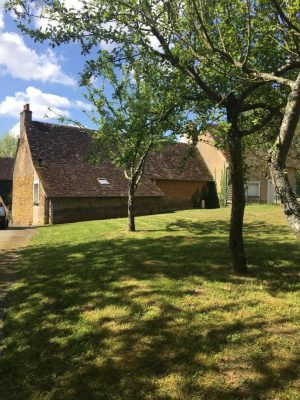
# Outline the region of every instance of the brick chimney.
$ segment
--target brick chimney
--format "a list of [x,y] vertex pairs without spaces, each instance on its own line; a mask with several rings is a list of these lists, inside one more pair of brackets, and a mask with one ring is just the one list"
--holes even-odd
[[23,110],[20,114],[20,136],[22,136],[24,132],[25,125],[27,125],[31,123],[32,119],[32,111],[30,111],[30,106],[29,104],[25,104]]

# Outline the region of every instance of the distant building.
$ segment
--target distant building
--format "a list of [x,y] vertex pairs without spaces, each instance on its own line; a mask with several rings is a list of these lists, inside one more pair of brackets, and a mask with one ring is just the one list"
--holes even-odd
[[[105,160],[101,165],[92,165],[86,159],[92,147],[92,139],[85,131],[78,128],[51,124],[32,121],[32,113],[27,104],[21,114],[21,132],[15,160],[13,175],[13,190],[12,213],[13,223],[19,225],[40,225],[127,216],[127,183],[123,171],[113,166],[109,160]],[[192,155],[189,144],[178,143],[169,147],[159,153],[151,153],[146,164],[145,174],[136,194],[136,215],[157,213],[174,210],[192,208],[192,196],[206,184],[213,181],[212,177],[198,152]]]
[[[266,159],[268,157],[261,150],[253,148],[252,150],[248,150],[245,155],[246,170],[245,175],[245,191],[247,203],[265,203],[272,204],[277,202],[275,189],[269,174],[269,171]],[[231,202],[231,186],[230,177],[229,158],[225,151],[221,150],[215,146],[215,139],[213,133],[208,132],[201,136],[201,140],[197,144],[198,149],[212,176],[215,181],[218,191],[221,191],[222,185],[226,185],[228,190],[228,201]],[[290,156],[287,160],[287,172],[292,189],[296,192],[296,182],[297,172],[300,168],[300,158]]]

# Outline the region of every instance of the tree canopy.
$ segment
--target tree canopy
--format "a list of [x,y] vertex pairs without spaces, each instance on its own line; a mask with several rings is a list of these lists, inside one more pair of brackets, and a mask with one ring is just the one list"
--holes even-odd
[[[125,177],[128,181],[128,205],[129,231],[135,231],[134,210],[134,196],[142,178],[149,153],[162,149],[165,145],[174,143],[185,119],[184,102],[177,98],[173,90],[174,84],[170,83],[174,78],[166,69],[163,76],[154,66],[136,59],[132,63],[117,70],[107,63],[89,65],[89,69],[82,78],[82,83],[88,90],[88,98],[95,107],[93,121],[98,128],[92,134],[95,146],[93,153],[94,160],[100,161],[107,157],[114,165],[123,169]],[[108,94],[105,88],[109,82],[111,90]]]
[[4,158],[8,157],[9,158],[13,158],[15,155],[18,139],[14,137],[10,134],[8,133],[6,134],[0,138],[0,157],[4,157]]

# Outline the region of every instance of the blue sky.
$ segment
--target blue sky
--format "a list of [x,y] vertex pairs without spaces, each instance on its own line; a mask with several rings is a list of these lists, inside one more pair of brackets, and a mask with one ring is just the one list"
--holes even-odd
[[[24,105],[28,102],[33,113],[33,119],[48,122],[57,122],[58,115],[62,115],[69,119],[79,121],[87,127],[94,127],[89,117],[92,108],[84,96],[84,89],[78,86],[79,74],[83,68],[85,60],[81,54],[79,45],[71,43],[52,49],[48,43],[35,43],[27,36],[23,35],[16,26],[16,22],[12,14],[4,12],[4,4],[6,0],[0,0],[0,127],[0,137],[10,131],[15,136],[19,131],[19,117]],[[82,0],[64,0],[65,7],[80,9],[82,5]],[[41,13],[38,2],[30,2],[28,7],[33,7],[34,14]],[[35,26],[43,28],[49,19],[35,19]],[[100,41],[99,48],[109,50],[113,49],[113,44]],[[149,39],[152,46],[156,49],[160,49],[157,39],[150,35]],[[109,85],[106,89],[108,95],[111,91]]]
[[10,14],[4,13],[3,6],[4,0],[0,0],[0,123],[0,137],[12,129],[18,132],[19,115],[25,103],[29,103],[32,111],[34,120],[45,120],[45,114],[52,115],[48,110],[49,106],[54,112],[80,121],[85,125],[92,125],[83,110],[89,111],[90,106],[84,97],[84,90],[78,86],[78,74],[82,68],[84,61],[79,48],[76,44],[65,45],[52,50],[48,44],[36,44],[28,36],[23,36],[17,28],[14,20]]

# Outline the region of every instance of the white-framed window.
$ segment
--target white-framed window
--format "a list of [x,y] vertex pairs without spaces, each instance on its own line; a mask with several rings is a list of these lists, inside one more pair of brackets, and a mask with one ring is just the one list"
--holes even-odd
[[110,184],[108,180],[105,178],[97,178],[98,181],[100,185],[109,185]]
[[247,181],[245,187],[246,191],[246,196],[249,197],[260,197],[260,181],[249,181],[248,183]]
[[33,185],[33,203],[35,204],[39,204],[39,180],[34,180]]

